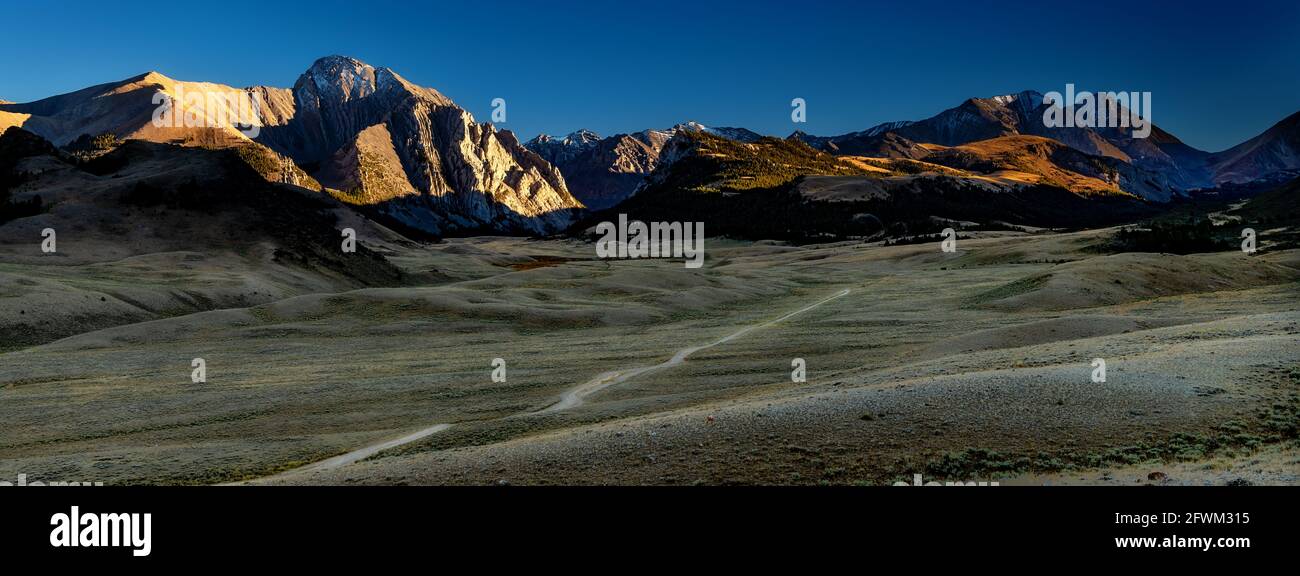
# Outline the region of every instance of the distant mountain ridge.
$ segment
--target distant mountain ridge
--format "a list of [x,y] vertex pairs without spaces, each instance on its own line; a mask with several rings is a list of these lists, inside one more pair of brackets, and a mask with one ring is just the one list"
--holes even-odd
[[1213,167],[1216,183],[1242,183],[1267,177],[1273,174],[1300,169],[1300,112],[1296,112],[1273,126],[1258,136],[1227,150],[1212,155],[1209,162]]
[[1116,128],[1047,127],[1042,117],[1048,106],[1040,92],[1023,91],[1018,93],[986,98],[971,98],[959,105],[922,120],[884,123],[863,131],[828,137],[810,135],[797,131],[789,136],[819,149],[837,154],[923,159],[928,153],[924,143],[950,147],[1007,136],[1028,135],[1047,137],[1088,154],[1120,160],[1153,176],[1155,187],[1183,193],[1192,189],[1212,187],[1225,182],[1244,182],[1269,177],[1272,173],[1300,168],[1300,113],[1294,114],[1254,139],[1226,151],[1214,154],[1190,147],[1171,134],[1154,125],[1148,138],[1133,138],[1132,129]]
[[577,198],[593,210],[605,209],[618,204],[631,195],[648,175],[661,165],[660,154],[666,143],[680,132],[706,133],[740,142],[754,143],[764,136],[744,128],[708,127],[690,120],[665,130],[649,129],[630,134],[618,134],[603,138],[589,130],[578,130],[562,138],[556,138],[542,134],[527,142],[525,146],[559,168]]
[[815,149],[796,139],[765,138],[748,144],[701,132],[676,134],[661,151],[662,163],[626,201],[606,211],[590,215],[574,228],[581,233],[618,212],[643,221],[672,221],[687,217],[707,222],[712,234],[751,239],[781,239],[811,242],[932,234],[956,223],[975,222],[997,226],[1020,225],[1053,227],[1110,224],[1153,212],[1154,205],[1120,188],[1137,170],[1116,159],[1089,155],[1050,139],[1036,136],[1006,136],[955,147],[927,145],[934,161],[838,155]]
[[[1012,162],[1007,155],[1019,146],[1039,146],[1032,140],[1020,139],[981,148],[1001,150],[1002,163],[1028,162],[1036,167],[1034,175],[1055,182],[1085,182],[1084,192],[1097,190],[1099,181],[1152,201],[1165,202],[1196,189],[1210,188],[1226,182],[1248,182],[1299,168],[1296,116],[1287,119],[1256,139],[1215,155],[1192,147],[1155,125],[1147,138],[1134,137],[1132,128],[1047,127],[1042,118],[1049,105],[1041,93],[1029,90],[986,98],[973,98],[927,119],[886,122],[861,131],[835,136],[818,136],[795,130],[788,138],[836,155],[923,160],[940,151],[1008,137],[1033,136],[1051,139],[1085,155],[1107,159],[1088,162],[1059,148],[1049,153],[1027,149],[1013,153],[1021,158]],[[751,131],[737,128],[710,128],[691,122],[670,129],[604,137],[583,129],[561,139],[541,135],[525,144],[562,170],[577,196],[594,209],[609,208],[631,195],[655,168],[665,165],[659,158],[665,143],[680,130],[690,130],[751,144],[763,137]],[[936,161],[964,166],[963,154],[945,151]],[[1052,167],[1029,158],[1069,159],[1069,166]],[[1057,177],[1078,170],[1086,175],[1082,179]],[[662,140],[647,141],[646,134],[662,134]]]

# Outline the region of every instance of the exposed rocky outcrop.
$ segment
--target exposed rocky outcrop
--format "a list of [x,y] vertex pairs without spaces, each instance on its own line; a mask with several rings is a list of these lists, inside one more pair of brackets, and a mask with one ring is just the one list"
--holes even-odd
[[658,131],[646,131],[634,134],[623,134],[602,138],[590,131],[581,130],[558,140],[542,134],[525,145],[559,168],[575,195],[590,209],[599,210],[614,206],[629,196],[646,175],[653,171],[658,164],[660,150],[670,136]]
[[340,199],[368,206],[411,227],[436,235],[483,230],[509,233],[548,234],[566,227],[582,204],[569,193],[563,177],[553,166],[519,144],[511,133],[476,123],[470,114],[433,89],[416,86],[387,68],[375,68],[352,58],[333,56],[319,60],[294,83],[291,105],[282,92],[261,91],[273,113],[258,140],[308,166],[318,167],[317,176],[326,187],[338,190]]

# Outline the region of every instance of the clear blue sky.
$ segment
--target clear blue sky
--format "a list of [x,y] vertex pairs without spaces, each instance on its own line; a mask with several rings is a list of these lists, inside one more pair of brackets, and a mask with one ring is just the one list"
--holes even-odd
[[668,126],[691,119],[710,125],[741,126],[782,137],[793,130],[788,103],[796,96],[808,101],[807,132],[829,135],[862,129],[883,121],[924,118],[969,98],[1029,89],[1062,91],[1068,81],[1085,90],[1152,91],[1155,122],[1195,146],[1215,151],[1236,144],[1300,109],[1300,4],[1293,0],[1206,2],[922,1],[595,1],[334,2],[330,1],[86,2],[0,0],[5,26],[0,41],[5,73],[0,79],[0,99],[28,101],[154,70],[178,79],[288,87],[317,57],[340,53],[393,69],[416,83],[438,89],[485,121],[494,97],[507,98],[509,127],[527,140],[539,132],[561,134],[583,127],[605,134]]

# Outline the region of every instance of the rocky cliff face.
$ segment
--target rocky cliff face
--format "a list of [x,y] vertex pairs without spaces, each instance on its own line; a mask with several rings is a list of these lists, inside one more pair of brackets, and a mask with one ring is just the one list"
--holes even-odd
[[278,124],[265,127],[257,140],[309,167],[317,167],[317,178],[327,187],[338,189],[343,200],[371,206],[407,225],[434,234],[483,231],[548,235],[569,225],[582,204],[570,194],[560,171],[521,145],[511,133],[476,123],[470,114],[433,89],[417,87],[390,70],[373,67],[351,58],[337,56],[320,59],[297,81],[292,91],[292,114],[285,114],[287,103],[281,103]]

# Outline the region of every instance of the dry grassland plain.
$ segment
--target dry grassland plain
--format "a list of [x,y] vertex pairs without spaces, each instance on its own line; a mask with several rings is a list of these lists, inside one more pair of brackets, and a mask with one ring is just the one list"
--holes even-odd
[[[687,270],[680,260],[597,260],[592,243],[479,236],[427,245],[363,238],[421,284],[390,288],[352,289],[311,284],[269,264],[263,254],[179,253],[76,259],[55,266],[7,254],[0,258],[0,311],[6,319],[40,313],[50,332],[76,335],[35,345],[9,339],[0,353],[0,478],[85,479],[114,484],[300,483],[304,484],[886,484],[913,477],[1017,483],[1145,483],[1155,470],[1163,483],[1300,483],[1296,430],[1300,409],[1300,252],[1105,255],[1091,249],[1108,230],[1071,233],[976,232],[949,255],[934,244],[898,246],[851,243],[800,246],[708,239],[705,267]],[[684,349],[708,344],[744,332],[672,365],[639,372],[554,409],[566,394],[608,372],[660,365]],[[209,298],[211,311],[143,314],[137,303]],[[207,383],[190,382],[193,358],[206,360]],[[792,360],[806,361],[807,382],[792,382]],[[308,465],[373,447],[340,465]],[[1096,357],[1108,364],[1105,383],[1091,378]],[[491,379],[496,357],[506,362],[506,381]]]

